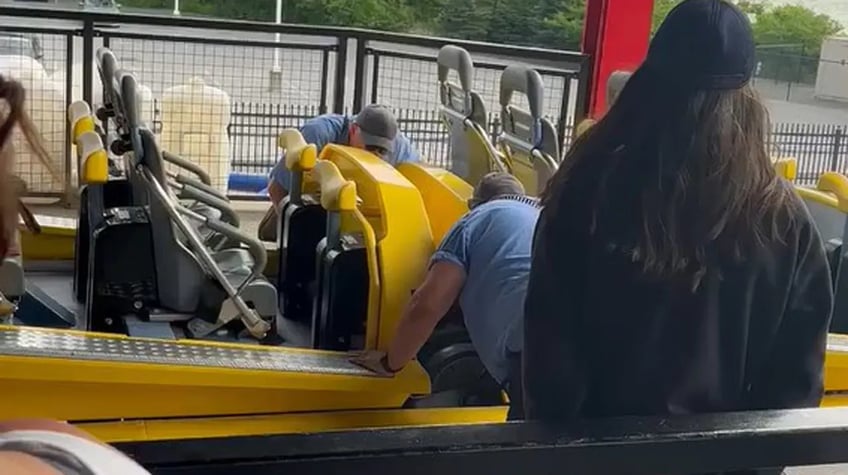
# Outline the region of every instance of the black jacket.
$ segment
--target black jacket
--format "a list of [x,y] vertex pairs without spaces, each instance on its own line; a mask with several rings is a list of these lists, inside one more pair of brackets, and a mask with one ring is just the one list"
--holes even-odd
[[743,263],[725,264],[720,272],[709,272],[694,293],[690,282],[648,281],[633,261],[610,252],[602,242],[563,223],[553,223],[544,209],[537,226],[531,274],[525,307],[524,380],[525,408],[527,419],[560,420],[637,415],[669,415],[818,406],[823,393],[823,364],[833,300],[831,280],[822,240],[800,199],[793,209],[796,219],[788,225],[787,238]]

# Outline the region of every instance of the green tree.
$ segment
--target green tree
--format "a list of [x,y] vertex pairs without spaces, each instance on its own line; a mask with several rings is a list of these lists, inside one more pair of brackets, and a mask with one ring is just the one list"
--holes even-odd
[[754,32],[758,45],[759,74],[764,77],[799,83],[814,83],[817,74],[822,43],[824,39],[841,31],[842,27],[839,23],[827,16],[798,5],[791,5],[772,8],[767,8],[757,14],[754,26]]
[[[313,24],[351,26],[393,31],[406,31],[411,28],[413,16],[412,11],[406,0],[283,0],[283,17],[286,22]],[[225,18],[264,21],[274,21],[276,0],[181,0],[181,9],[184,13],[207,15]],[[171,8],[174,0],[121,0],[122,6],[144,8]]]
[[538,45],[536,39],[542,25],[542,0],[492,0],[487,40],[497,43],[519,45]]
[[736,5],[744,12],[750,15],[758,15],[763,13],[766,9],[766,5],[760,1],[754,0],[739,0]]
[[841,31],[843,27],[837,21],[826,15],[817,13],[805,7],[798,5],[788,5],[763,10],[757,15],[754,27],[755,37],[759,45],[782,44],[790,44],[801,45],[804,52],[808,55],[818,57],[824,39]]
[[412,25],[412,13],[409,7],[401,0],[324,0],[324,14],[325,22],[332,25],[361,27],[392,31],[407,31]]
[[547,2],[543,9],[543,21],[537,39],[538,44],[557,49],[575,49],[579,48],[583,30],[586,5],[584,0],[554,0]]
[[446,36],[454,38],[470,40],[478,40],[485,39],[487,35],[490,18],[491,9],[483,9],[477,0],[447,0],[444,5],[439,16],[439,33]]
[[406,0],[406,4],[413,15],[414,24],[413,29],[427,33],[435,33],[439,28],[444,10],[452,3],[450,0]]

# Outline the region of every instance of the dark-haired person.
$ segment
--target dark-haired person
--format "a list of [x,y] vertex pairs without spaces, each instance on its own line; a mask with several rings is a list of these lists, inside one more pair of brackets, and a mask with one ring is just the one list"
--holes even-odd
[[[96,441],[86,433],[67,424],[46,420],[19,420],[15,421],[0,421],[0,472],[4,475],[58,475],[62,474],[97,475],[143,475],[149,473],[120,452]],[[15,159],[15,151],[13,145],[13,131],[20,130],[23,139],[36,157],[57,180],[60,176],[53,166],[34,125],[25,110],[25,91],[20,83],[0,75],[0,101],[5,103],[0,114],[0,262],[6,257],[19,251],[16,239],[20,201],[17,195],[22,186],[11,173]]]
[[[404,134],[398,130],[397,120],[387,107],[379,105],[367,105],[355,116],[336,114],[324,114],[309,120],[300,127],[300,131],[307,143],[315,144],[319,151],[328,144],[347,145],[371,151],[394,166],[404,162],[420,162],[419,153]],[[265,241],[276,241],[278,206],[291,188],[291,172],[286,168],[283,156],[272,169],[268,188],[268,192],[272,205],[259,226],[259,237]]]
[[523,305],[530,265],[533,232],[539,212],[535,199],[527,197],[521,183],[511,175],[496,172],[485,175],[476,187],[468,212],[450,230],[432,257],[430,267],[421,286],[416,289],[402,316],[387,353],[373,351],[356,358],[354,362],[381,374],[391,374],[402,368],[417,354],[457,299],[472,343],[490,375],[499,382],[509,395],[511,404],[509,419],[520,419],[522,413],[521,390],[521,358]]
[[750,85],[754,69],[755,51],[750,22],[735,6],[723,0],[686,0],[671,12],[653,39],[646,61],[629,80],[608,114],[576,141],[547,189],[536,233],[525,309],[524,384],[527,419],[556,420],[634,415],[667,415],[818,406],[823,392],[823,363],[833,300],[829,270],[822,241],[807,210],[789,184],[777,178],[768,153],[768,114]]

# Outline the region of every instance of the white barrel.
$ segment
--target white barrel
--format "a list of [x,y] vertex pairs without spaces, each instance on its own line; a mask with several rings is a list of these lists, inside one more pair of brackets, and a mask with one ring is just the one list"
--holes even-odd
[[[28,191],[40,193],[60,193],[64,191],[64,185],[61,181],[65,173],[66,145],[66,132],[69,125],[67,119],[63,85],[55,83],[47,74],[41,63],[31,57],[2,55],[0,59],[0,74],[10,77],[20,82],[26,90],[26,110],[36,127],[45,148],[49,155],[54,168],[60,175],[58,182],[32,152],[20,132],[16,131],[13,143],[16,151],[14,173],[27,183]],[[75,159],[70,162],[75,165]]]
[[[75,62],[73,66],[72,89],[72,95],[71,102],[83,100],[83,71],[82,62]],[[91,103],[94,108],[103,103],[103,98],[102,85],[97,68],[96,62],[92,62],[91,67],[93,82]],[[66,68],[62,67],[57,69],[52,75],[52,78],[55,83],[64,87],[67,79]]]
[[[160,142],[162,149],[198,164],[209,173],[213,186],[226,193],[230,169],[229,156],[229,139],[227,133],[227,127],[230,121],[230,97],[224,90],[209,86],[200,78],[192,78],[187,85],[172,87],[164,92],[161,110],[162,131]],[[179,172],[178,168],[168,163],[169,170]]]
[[141,119],[145,126],[146,126],[153,131],[154,113],[154,97],[151,88],[145,85],[139,85],[138,90],[139,110],[141,115]]

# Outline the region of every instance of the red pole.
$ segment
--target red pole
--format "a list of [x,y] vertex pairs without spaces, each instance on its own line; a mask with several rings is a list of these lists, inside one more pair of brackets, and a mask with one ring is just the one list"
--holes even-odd
[[651,28],[654,0],[587,0],[587,4],[582,43],[582,51],[591,56],[591,80],[588,101],[588,109],[590,117],[597,118],[606,110],[606,88],[607,80],[613,71],[622,70],[632,71],[640,65],[647,52]]

